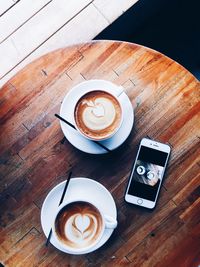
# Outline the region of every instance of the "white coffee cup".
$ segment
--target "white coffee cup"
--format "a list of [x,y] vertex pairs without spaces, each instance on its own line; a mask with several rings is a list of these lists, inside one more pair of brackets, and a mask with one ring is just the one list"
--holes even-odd
[[[57,210],[53,221],[52,229],[53,235],[56,240],[56,241],[60,246],[62,249],[66,250],[66,252],[73,254],[77,254],[90,253],[97,244],[98,244],[102,237],[104,233],[107,228],[112,229],[116,228],[117,226],[117,220],[108,215],[104,214],[94,203],[89,200],[85,200],[75,199],[77,200],[70,201],[60,205]],[[101,230],[96,240],[90,245],[80,248],[75,248],[68,245],[61,240],[58,235],[56,231],[56,222],[57,216],[62,209],[68,205],[77,202],[82,202],[87,203],[95,207],[98,211],[100,216],[101,216],[102,222]]]
[[120,102],[118,98],[112,93],[105,89],[104,90],[100,89],[88,89],[87,91],[81,94],[77,100],[76,104],[78,103],[80,99],[89,93],[96,92],[94,91],[99,91],[104,92],[112,96],[117,102],[120,107],[120,114],[121,118],[119,123],[112,132],[105,137],[99,138],[97,138],[89,136],[82,130],[81,129],[77,124],[75,116],[75,112],[76,108],[77,105],[74,106],[73,114],[73,118],[74,124],[79,133],[86,138],[90,140],[97,141],[101,141],[106,140],[110,138],[117,133],[117,132],[120,128],[122,124],[123,120],[123,110]]

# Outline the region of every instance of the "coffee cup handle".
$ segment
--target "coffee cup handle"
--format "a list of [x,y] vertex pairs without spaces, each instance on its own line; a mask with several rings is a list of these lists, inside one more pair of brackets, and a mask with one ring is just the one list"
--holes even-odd
[[117,220],[108,215],[103,216],[105,217],[105,228],[113,229],[117,227]]

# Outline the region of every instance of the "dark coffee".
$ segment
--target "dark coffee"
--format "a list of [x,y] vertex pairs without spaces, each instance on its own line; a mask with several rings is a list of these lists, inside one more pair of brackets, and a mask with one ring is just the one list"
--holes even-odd
[[98,209],[91,204],[87,202],[80,201],[76,201],[69,204],[62,208],[62,209],[58,214],[55,221],[55,230],[59,240],[71,248],[76,249],[87,247],[93,244],[98,238],[102,231],[103,223],[102,217]]

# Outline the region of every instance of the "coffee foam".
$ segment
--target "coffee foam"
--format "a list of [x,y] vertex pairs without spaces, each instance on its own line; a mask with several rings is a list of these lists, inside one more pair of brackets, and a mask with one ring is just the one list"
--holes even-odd
[[99,139],[105,138],[114,132],[119,125],[121,121],[121,108],[119,102],[110,94],[106,92],[98,90],[100,91],[93,91],[88,93],[81,98],[78,102],[75,109],[75,118],[77,125],[81,131],[89,137]]
[[84,202],[75,202],[68,205],[63,209],[59,213],[56,220],[56,232],[60,240],[64,243],[70,247],[75,248],[82,248],[87,247],[93,244],[98,237],[101,232],[102,228],[102,219],[100,214],[98,210],[92,205],[88,203]]
[[83,110],[82,119],[84,123],[87,128],[93,131],[99,130],[103,130],[111,125],[115,119],[116,113],[114,105],[110,100],[104,97],[98,97],[93,101],[88,101],[86,100],[82,102],[82,103],[86,105],[85,109]]

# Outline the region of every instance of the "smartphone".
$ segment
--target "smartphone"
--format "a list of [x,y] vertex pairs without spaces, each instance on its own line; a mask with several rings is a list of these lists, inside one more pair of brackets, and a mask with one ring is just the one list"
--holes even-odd
[[145,138],[144,137],[141,141],[137,155],[131,172],[130,177],[125,194],[125,201],[133,204],[141,206],[147,208],[152,209],[155,207],[160,189],[169,157],[171,149],[169,145],[165,144]]

